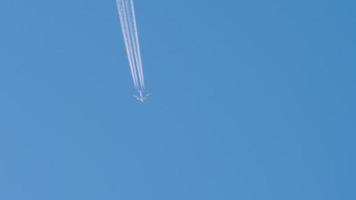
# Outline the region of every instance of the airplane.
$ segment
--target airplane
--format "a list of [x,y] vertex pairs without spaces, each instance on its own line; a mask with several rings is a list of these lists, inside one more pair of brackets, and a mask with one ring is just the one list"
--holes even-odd
[[142,93],[144,92],[140,90],[138,94],[139,95],[134,95],[134,98],[136,98],[136,100],[140,101],[142,104],[147,98],[148,97],[151,95],[149,94],[146,95]]

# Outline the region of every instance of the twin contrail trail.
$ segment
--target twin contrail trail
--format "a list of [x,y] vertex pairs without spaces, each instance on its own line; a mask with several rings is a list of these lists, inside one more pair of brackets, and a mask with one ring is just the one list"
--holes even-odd
[[134,5],[133,0],[116,0],[122,30],[127,54],[130,67],[131,74],[134,86],[138,93],[138,96],[134,96],[140,101],[143,102],[147,96],[144,94],[145,86],[144,76],[142,64],[141,53],[139,42],[137,27]]

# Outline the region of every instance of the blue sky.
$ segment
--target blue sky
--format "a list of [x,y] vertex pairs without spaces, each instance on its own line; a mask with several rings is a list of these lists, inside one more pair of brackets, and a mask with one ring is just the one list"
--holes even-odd
[[282,1],[242,0],[213,1],[209,0],[181,1],[136,1],[137,13],[147,87],[152,96],[144,105],[133,100],[133,88],[114,1],[74,0],[49,1],[1,0],[0,8],[0,199],[13,200],[118,200],[195,200],[199,199],[250,200],[345,200],[356,199],[354,188],[356,184],[355,133],[356,45],[355,13],[356,2],[349,0]]

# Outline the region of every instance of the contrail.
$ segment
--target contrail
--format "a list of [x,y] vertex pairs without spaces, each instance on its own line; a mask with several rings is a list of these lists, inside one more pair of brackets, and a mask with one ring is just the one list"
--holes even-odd
[[137,57],[138,61],[137,62],[139,66],[138,68],[139,72],[140,81],[142,84],[143,90],[144,88],[144,80],[142,64],[140,52],[140,50],[141,52],[138,38],[138,34],[137,27],[136,18],[134,6],[133,0],[131,0],[131,4],[132,20],[133,24],[132,26],[134,35],[135,43],[135,49],[137,53],[138,56]]
[[138,34],[137,25],[133,0],[116,0],[122,31],[126,50],[130,67],[131,74],[134,86],[139,96],[135,96],[139,101],[143,101],[146,97],[144,93],[145,87],[144,75],[143,71],[141,53]]
[[126,16],[124,12],[120,6],[119,8],[121,2],[118,2],[119,15],[120,17],[121,25],[124,38],[125,45],[128,57],[131,73],[135,88],[139,87],[138,86],[136,69],[134,61],[133,56],[130,39],[129,38],[129,32],[127,26],[128,26],[127,23]]

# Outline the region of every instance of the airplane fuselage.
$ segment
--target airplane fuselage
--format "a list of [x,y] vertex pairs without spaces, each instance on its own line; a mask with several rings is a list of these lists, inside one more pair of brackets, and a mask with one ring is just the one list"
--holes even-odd
[[135,94],[134,96],[136,99],[137,100],[141,102],[142,103],[146,100],[149,95],[150,94],[146,95],[142,93],[144,92],[140,90],[140,92],[139,90],[137,97]]

